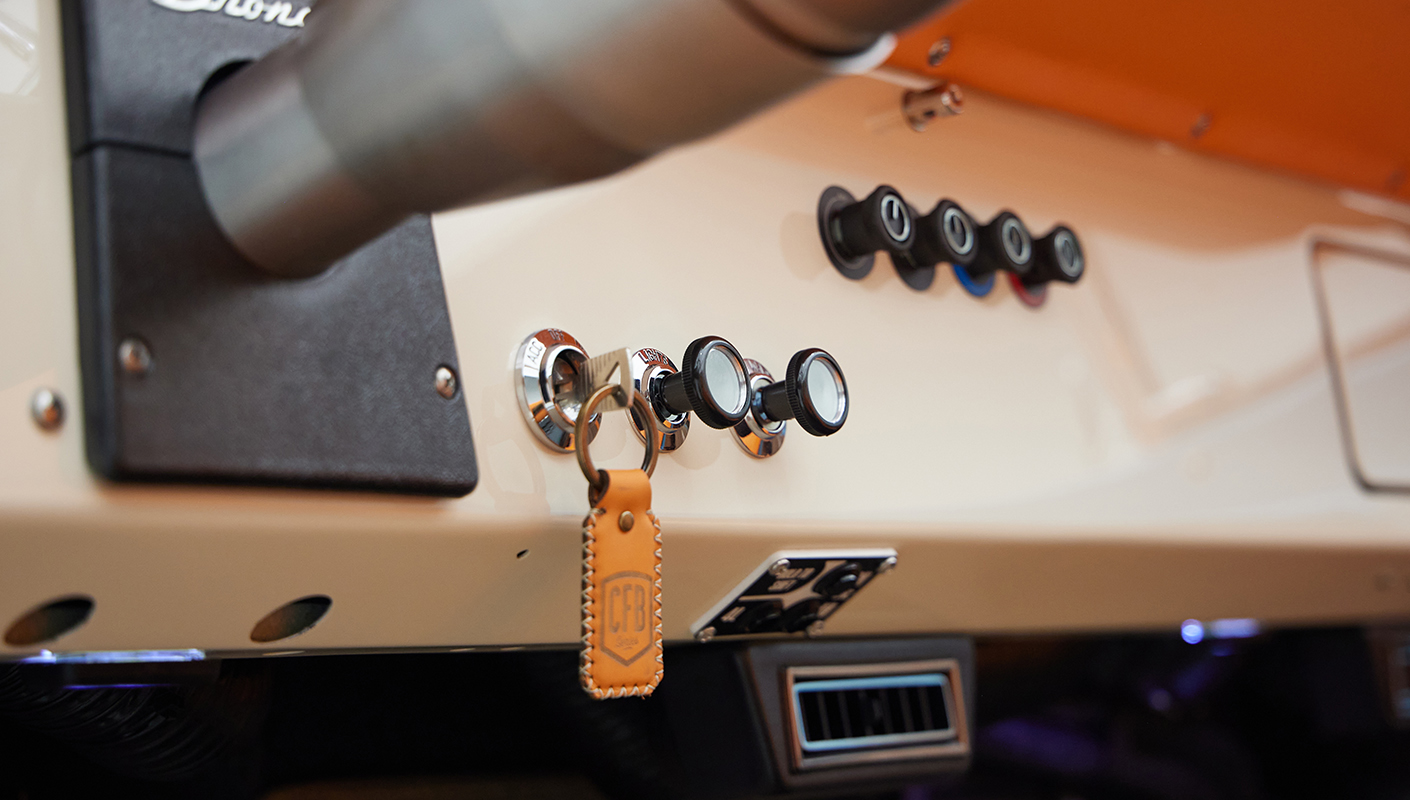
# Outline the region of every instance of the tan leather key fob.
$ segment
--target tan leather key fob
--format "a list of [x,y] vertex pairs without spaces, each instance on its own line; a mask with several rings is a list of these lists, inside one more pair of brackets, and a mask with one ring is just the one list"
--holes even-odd
[[608,486],[583,522],[583,586],[582,647],[580,673],[583,689],[597,698],[648,696],[662,678],[663,658],[661,619],[661,541],[659,524],[651,510],[651,485],[645,473],[636,469],[608,471]]
[[586,424],[598,406],[612,394],[620,394],[618,409],[636,405],[647,420],[653,414],[641,392],[633,390],[629,399],[621,386],[609,384],[597,388],[579,410],[576,429],[578,462],[589,483],[590,510],[583,523],[582,633],[579,679],[584,690],[597,699],[650,696],[663,677],[663,653],[661,599],[661,526],[651,510],[652,496],[650,477],[660,449],[660,432],[649,424],[651,436],[641,470],[596,470],[589,454]]

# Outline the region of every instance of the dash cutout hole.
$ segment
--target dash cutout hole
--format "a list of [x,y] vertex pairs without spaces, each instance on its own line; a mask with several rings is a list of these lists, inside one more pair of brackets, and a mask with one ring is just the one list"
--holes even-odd
[[530,551],[527,549],[525,549],[520,551],[516,554],[516,558],[521,560],[527,557]]
[[279,607],[259,621],[254,627],[250,635],[251,640],[258,643],[268,643],[299,635],[314,627],[327,613],[332,603],[331,598],[323,595],[313,595],[296,600]]
[[83,625],[92,615],[95,604],[90,596],[71,596],[58,599],[31,610],[16,620],[5,633],[4,642],[11,646],[29,646],[53,641]]

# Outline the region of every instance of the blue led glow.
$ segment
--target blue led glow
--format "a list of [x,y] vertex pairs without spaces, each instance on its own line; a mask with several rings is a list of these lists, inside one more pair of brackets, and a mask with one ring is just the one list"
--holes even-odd
[[1258,620],[1246,618],[1237,618],[1235,619],[1218,619],[1210,623],[1209,628],[1210,635],[1216,639],[1235,639],[1250,638],[1258,635],[1260,631]]
[[1184,622],[1181,626],[1180,631],[1182,639],[1189,644],[1197,644],[1204,640],[1205,634],[1205,630],[1203,624],[1197,620],[1190,619]]
[[204,651],[197,649],[175,650],[105,651],[66,653],[55,653],[43,649],[36,655],[20,659],[20,663],[37,664],[113,664],[136,663],[173,663],[203,661],[205,657]]

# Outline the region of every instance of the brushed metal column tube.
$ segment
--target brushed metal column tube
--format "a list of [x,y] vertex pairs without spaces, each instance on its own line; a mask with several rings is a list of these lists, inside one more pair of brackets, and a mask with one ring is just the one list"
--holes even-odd
[[194,153],[203,188],[216,220],[242,254],[269,272],[290,277],[311,276],[414,213],[431,212],[611,174],[676,144],[708,136],[832,74],[870,68],[888,55],[895,40],[885,33],[940,6],[940,0],[355,0],[322,0],[300,39],[243,69],[211,91],[199,108]]

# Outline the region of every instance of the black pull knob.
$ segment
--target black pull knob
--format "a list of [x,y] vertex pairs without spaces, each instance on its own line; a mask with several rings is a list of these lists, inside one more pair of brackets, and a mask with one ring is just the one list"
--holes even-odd
[[1034,242],[1033,266],[1029,273],[1020,278],[1026,286],[1037,286],[1052,281],[1075,283],[1081,279],[1085,268],[1085,260],[1080,243],[1073,231],[1065,226],[1059,225],[1043,237]]
[[663,407],[669,412],[666,416],[692,412],[708,426],[719,429],[730,428],[743,420],[749,409],[748,379],[743,357],[727,340],[713,335],[696,339],[687,347],[680,371],[661,380],[658,396],[651,399],[659,408]]
[[755,401],[756,413],[764,423],[795,419],[804,430],[813,436],[828,436],[840,430],[846,420],[849,409],[847,386],[841,368],[833,357],[822,349],[812,348],[797,352],[790,361],[784,380],[764,387],[758,391]]
[[907,252],[915,239],[915,223],[911,209],[899,192],[890,186],[881,185],[860,202],[841,187],[831,187],[824,192],[819,203],[819,222],[825,248],[833,264],[848,278],[859,279],[871,271],[876,251],[886,251],[894,256]]
[[1031,234],[1021,220],[1012,212],[1002,211],[988,223],[978,227],[978,255],[967,270],[972,277],[981,279],[998,270],[1008,271],[1022,278],[1032,270],[1034,255],[1034,244]]

